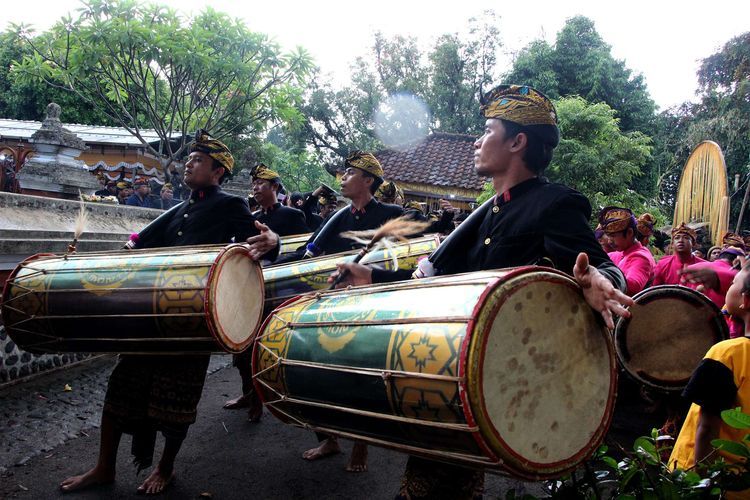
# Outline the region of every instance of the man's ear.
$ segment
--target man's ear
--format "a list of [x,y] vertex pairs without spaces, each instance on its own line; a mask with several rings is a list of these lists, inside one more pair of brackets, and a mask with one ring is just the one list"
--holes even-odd
[[528,137],[525,132],[521,132],[516,134],[511,144],[510,148],[511,152],[517,152],[521,151],[527,147],[528,141]]

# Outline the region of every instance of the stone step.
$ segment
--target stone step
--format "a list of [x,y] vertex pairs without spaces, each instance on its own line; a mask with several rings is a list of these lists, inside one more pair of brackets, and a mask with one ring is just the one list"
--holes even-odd
[[[9,238],[7,239],[0,239],[0,254],[21,255],[30,255],[38,253],[63,253],[67,251],[68,246],[71,242],[73,238],[57,239],[19,239]],[[77,251],[84,252],[103,251],[121,249],[127,240],[125,236],[123,239],[101,240],[95,240],[83,239],[78,241],[77,246]]]
[[[73,231],[63,231],[22,229],[0,229],[0,240],[13,239],[45,240],[64,239],[72,240],[73,235]],[[82,235],[82,240],[108,240],[112,241],[121,239],[126,242],[131,233],[84,232]]]

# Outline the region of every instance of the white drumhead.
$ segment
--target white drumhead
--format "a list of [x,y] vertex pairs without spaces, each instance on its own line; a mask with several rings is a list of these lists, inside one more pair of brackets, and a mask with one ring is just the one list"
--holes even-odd
[[516,462],[516,467],[528,467],[526,474],[545,474],[568,467],[600,440],[610,417],[613,395],[613,354],[608,335],[571,281],[562,276],[537,272],[512,278],[494,291],[482,310],[500,306],[496,316],[487,318],[490,322],[482,370],[482,393],[486,418],[495,437],[489,441],[500,447],[499,454]]
[[250,343],[262,320],[264,296],[264,286],[259,264],[252,260],[246,248],[241,245],[236,245],[229,248],[219,256],[213,270],[209,284],[209,294],[210,300],[208,312],[214,335],[219,342],[227,351],[236,352],[244,350]]

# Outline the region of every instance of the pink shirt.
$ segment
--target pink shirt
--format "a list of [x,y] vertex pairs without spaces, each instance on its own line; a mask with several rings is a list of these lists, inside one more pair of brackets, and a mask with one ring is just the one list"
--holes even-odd
[[[706,289],[702,292],[718,306],[721,310],[725,304],[726,293],[731,285],[734,278],[738,271],[733,268],[731,264],[723,260],[717,260],[713,262],[703,262],[694,267],[701,268],[711,268],[716,272],[719,280],[719,288],[718,292],[711,289]],[[689,288],[697,287],[694,285]]]
[[621,270],[626,278],[627,286],[627,294],[631,296],[643,290],[653,276],[654,272],[655,263],[651,252],[637,241],[625,251],[612,252],[608,254],[611,259]]
[[653,285],[675,284],[687,286],[691,288],[696,288],[685,281],[684,277],[679,274],[685,267],[701,263],[706,261],[691,254],[687,260],[682,261],[677,254],[662,257],[656,265],[654,273]]

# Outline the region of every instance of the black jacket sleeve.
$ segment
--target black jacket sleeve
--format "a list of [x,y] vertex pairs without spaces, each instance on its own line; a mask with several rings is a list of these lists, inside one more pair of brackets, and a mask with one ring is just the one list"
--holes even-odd
[[590,264],[595,267],[618,289],[624,292],[626,288],[625,278],[619,268],[612,262],[596,240],[588,222],[591,212],[591,205],[585,196],[577,192],[570,190],[558,198],[545,212],[542,218],[545,226],[544,246],[546,251],[553,261],[555,267],[572,275],[574,266],[579,253],[584,252],[588,255]]

